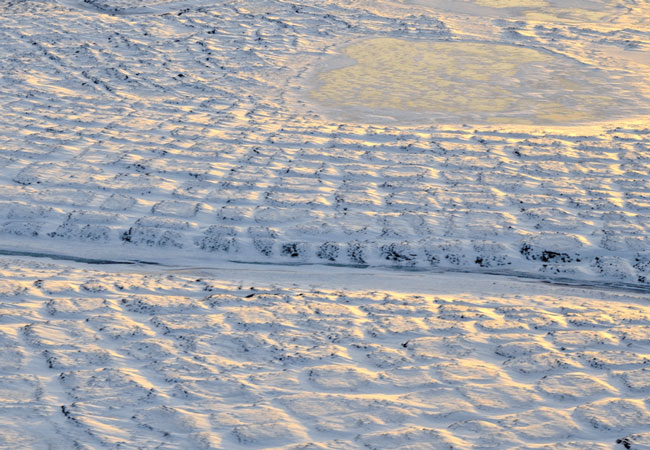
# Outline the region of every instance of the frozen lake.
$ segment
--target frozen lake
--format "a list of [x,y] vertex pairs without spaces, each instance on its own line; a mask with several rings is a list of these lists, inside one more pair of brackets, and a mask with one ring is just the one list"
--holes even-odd
[[[466,1],[422,0],[400,0],[399,3],[420,6],[435,10],[474,16],[485,16],[499,18],[508,18],[512,17],[555,24],[599,24],[605,27],[607,23],[626,23],[632,26],[647,28],[648,24],[647,16],[643,17],[643,12],[647,11],[648,5],[643,2],[615,2],[607,0],[571,0],[565,1],[555,0],[470,0]],[[627,6],[632,4],[640,9],[639,14],[630,14],[631,10]]]
[[542,125],[565,125],[599,122],[614,118],[632,118],[647,115],[649,101],[634,88],[645,80],[622,74],[615,76],[602,73],[598,69],[557,54],[519,46],[480,42],[454,42],[410,41],[387,38],[376,38],[354,43],[342,50],[342,56],[330,62],[335,68],[315,76],[317,86],[311,93],[312,97],[345,117],[353,112],[368,121],[387,115],[401,121],[416,119],[422,122],[445,123],[500,123]]

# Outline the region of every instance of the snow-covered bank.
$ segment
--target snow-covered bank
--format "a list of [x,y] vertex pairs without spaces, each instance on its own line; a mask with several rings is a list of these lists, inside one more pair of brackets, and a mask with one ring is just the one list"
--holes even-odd
[[[370,116],[349,123],[343,110],[316,103],[310,79],[349,43],[376,37],[424,42],[475,43],[473,48],[518,49],[521,54],[553,55],[602,81],[581,93],[585,105],[599,104],[593,90],[613,89],[602,96],[610,103],[623,94],[646,106],[650,67],[647,60],[650,30],[647,2],[625,2],[625,9],[605,2],[577,2],[563,6],[541,2],[457,2],[455,7],[441,7],[435,2],[246,1],[209,2],[103,1],[3,3],[0,94],[3,108],[0,117],[0,249],[107,259],[192,260],[199,266],[226,260],[409,266],[424,268],[526,272],[536,276],[644,284],[650,281],[650,193],[650,132],[646,118],[620,117],[571,126],[554,126],[452,124],[410,123],[408,110],[398,122],[375,124]],[[570,89],[571,73],[554,74],[555,62],[540,77],[542,92],[561,102],[549,89]],[[467,91],[466,106],[498,103],[484,88],[480,96]],[[570,103],[540,107],[544,115],[556,110],[573,120]],[[480,57],[469,65],[459,65],[481,74]],[[520,80],[534,87],[535,72]],[[517,74],[512,61],[504,76]]]
[[220,268],[176,270],[122,266],[93,266],[1,257],[0,268],[0,448],[181,448],[333,448],[419,449],[470,448],[649,448],[650,436],[650,296],[643,294],[554,286],[487,276],[438,275],[321,267],[269,269],[256,266],[226,265]]

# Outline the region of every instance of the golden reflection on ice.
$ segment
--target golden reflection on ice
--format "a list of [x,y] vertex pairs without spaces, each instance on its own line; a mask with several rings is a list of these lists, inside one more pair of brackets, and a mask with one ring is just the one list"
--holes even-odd
[[377,38],[356,43],[344,49],[345,56],[352,60],[350,65],[318,74],[316,87],[312,92],[313,98],[329,107],[365,114],[397,116],[404,112],[419,114],[438,121],[463,121],[535,124],[572,123],[602,120],[616,114],[623,115],[633,110],[633,96],[623,81],[607,79],[595,71],[568,58],[529,48],[489,43],[461,42],[438,42],[410,41],[386,38]]
[[498,8],[522,7],[526,7],[531,8],[540,7],[548,5],[548,3],[542,0],[475,0],[474,3],[487,7]]
[[551,22],[555,23],[559,21],[569,23],[577,23],[581,24],[585,23],[604,22],[615,20],[611,11],[604,11],[575,8],[557,8],[546,10],[526,10],[523,14],[528,21]]
[[646,2],[627,2],[623,5],[615,2],[604,0],[459,0],[393,0],[399,3],[423,7],[435,11],[442,11],[478,16],[482,18],[491,17],[521,17],[532,24],[536,22],[544,24],[552,23],[557,24],[573,24],[592,27],[600,30],[617,29],[624,27],[647,30],[650,25],[650,4]]

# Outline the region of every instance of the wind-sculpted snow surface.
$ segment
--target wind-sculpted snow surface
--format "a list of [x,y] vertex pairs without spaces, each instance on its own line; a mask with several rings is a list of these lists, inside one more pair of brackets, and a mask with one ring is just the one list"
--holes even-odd
[[650,441],[650,307],[648,295],[544,285],[478,275],[469,287],[461,275],[400,274],[360,269],[309,270],[302,268],[274,271],[232,266],[209,271],[65,266],[4,257],[0,263],[0,448],[79,448],[252,449],[256,448],[323,449],[613,448],[646,449]]
[[[577,23],[566,10],[545,3],[539,8],[502,2],[463,2],[486,9],[474,16],[426,3],[314,1],[117,1],[109,0],[46,2],[27,1],[2,3],[0,154],[0,249],[106,259],[176,261],[206,264],[219,260],[397,266],[524,273],[539,276],[640,284],[650,281],[649,204],[650,130],[644,117],[602,118],[608,122],[554,128],[518,125],[515,113],[512,125],[444,124],[409,116],[345,118],[346,112],[319,102],[314,90],[315,69],[327,70],[349,44],[369,37],[399,42],[474,42],[469,48],[517,49],[518,53],[557,58],[611,83],[613,92],[625,92],[646,107],[648,88],[648,4],[627,1],[624,8],[601,8],[606,14]],[[499,106],[499,95],[490,98],[481,89],[461,100],[467,105]],[[573,117],[566,105],[546,110]],[[598,104],[590,89],[584,104]],[[610,103],[617,94],[602,92]]]
[[[650,229],[650,5],[646,1],[410,0],[225,0],[9,0],[0,2],[0,265],[0,448],[148,448],[284,449],[650,448],[650,422]],[[518,281],[473,272],[522,275],[587,286],[582,288]],[[28,255],[66,260],[55,264],[37,262]],[[150,265],[81,264],[147,261]],[[601,290],[606,285],[629,290]]]

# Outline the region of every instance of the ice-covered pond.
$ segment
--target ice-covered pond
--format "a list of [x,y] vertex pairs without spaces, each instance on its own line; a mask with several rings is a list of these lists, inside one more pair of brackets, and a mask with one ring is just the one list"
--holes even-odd
[[316,76],[312,97],[320,103],[345,115],[364,118],[424,119],[437,122],[506,123],[535,124],[564,124],[602,121],[612,118],[633,116],[647,113],[647,101],[642,101],[633,87],[638,83],[628,75],[608,73],[553,52],[527,47],[483,42],[433,41],[414,41],[390,38],[373,38],[354,43],[344,48],[341,55],[330,62],[330,67]]
[[431,10],[479,16],[504,17],[512,17],[516,16],[530,20],[571,22],[583,24],[589,22],[604,23],[616,20],[622,16],[627,20],[638,21],[633,18],[625,15],[626,7],[625,2],[620,3],[606,0],[456,0],[452,1],[446,0],[397,0],[397,2],[414,7],[424,7]]

